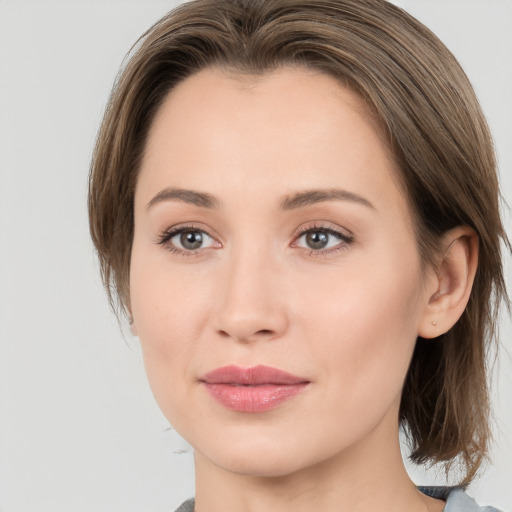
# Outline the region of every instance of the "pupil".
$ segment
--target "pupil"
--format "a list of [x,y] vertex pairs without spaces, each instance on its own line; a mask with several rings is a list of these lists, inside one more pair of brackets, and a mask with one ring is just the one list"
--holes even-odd
[[306,239],[308,246],[314,249],[321,249],[325,247],[328,243],[328,234],[324,232],[311,232],[306,235]]
[[200,232],[195,231],[193,232],[185,232],[181,233],[180,237],[180,241],[182,245],[185,249],[193,250],[199,248],[202,244],[203,238]]

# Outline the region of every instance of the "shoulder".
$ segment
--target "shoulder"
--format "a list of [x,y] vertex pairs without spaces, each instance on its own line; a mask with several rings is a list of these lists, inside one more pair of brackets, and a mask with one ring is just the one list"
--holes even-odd
[[175,512],[194,512],[195,501],[194,499],[190,499],[182,503]]
[[194,498],[192,498],[188,500],[183,502],[176,510],[176,512],[194,512],[194,507],[195,503]]
[[[447,502],[443,512],[500,512],[499,510],[491,506],[481,507],[460,487],[419,487],[420,491],[432,497],[444,500]],[[194,512],[195,499],[189,499],[182,504],[175,512]]]
[[419,487],[420,491],[429,496],[440,499],[445,500],[446,504],[445,508],[442,512],[500,512],[499,510],[491,506],[481,507],[460,487]]

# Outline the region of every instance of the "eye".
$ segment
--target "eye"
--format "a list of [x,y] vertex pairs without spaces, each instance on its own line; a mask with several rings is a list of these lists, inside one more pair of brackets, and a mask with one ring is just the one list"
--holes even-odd
[[218,242],[204,231],[193,227],[187,227],[185,226],[171,229],[163,234],[158,243],[175,252],[186,253],[194,253],[200,250],[218,246]]
[[208,243],[209,236],[200,231],[184,231],[179,234],[172,237],[170,241],[175,245],[181,245],[181,248],[188,250],[195,250],[200,248],[204,243]]
[[332,250],[342,249],[353,242],[353,238],[348,235],[329,227],[314,227],[312,228],[304,229],[301,234],[297,238],[293,245],[301,248],[309,249],[313,252],[329,252]]

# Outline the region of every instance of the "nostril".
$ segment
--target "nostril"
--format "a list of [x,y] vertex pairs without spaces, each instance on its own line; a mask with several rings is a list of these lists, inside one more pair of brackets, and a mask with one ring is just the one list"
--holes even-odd
[[230,334],[230,332],[222,329],[217,331],[219,335],[224,338],[233,338],[237,339],[241,341],[248,341],[256,339],[262,337],[269,337],[274,335],[275,331],[268,329],[264,329],[260,330],[250,333],[234,333]]

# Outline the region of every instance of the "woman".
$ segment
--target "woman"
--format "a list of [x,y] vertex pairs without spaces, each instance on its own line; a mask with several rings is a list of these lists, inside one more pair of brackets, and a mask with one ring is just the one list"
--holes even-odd
[[[489,439],[489,404],[485,365],[487,349],[494,337],[497,306],[506,298],[499,243],[506,240],[498,209],[499,195],[491,137],[470,83],[452,55],[433,34],[406,13],[382,0],[256,0],[196,0],[171,12],[144,35],[116,84],[99,134],[91,170],[89,205],[91,230],[112,304],[118,299],[141,343],[147,374],[157,402],[170,422],[193,445],[196,471],[196,497],[178,510],[334,510],[480,511],[464,491],[487,454]],[[400,425],[407,430],[415,463],[458,463],[462,471],[461,488],[416,488],[403,468],[398,439]]]

